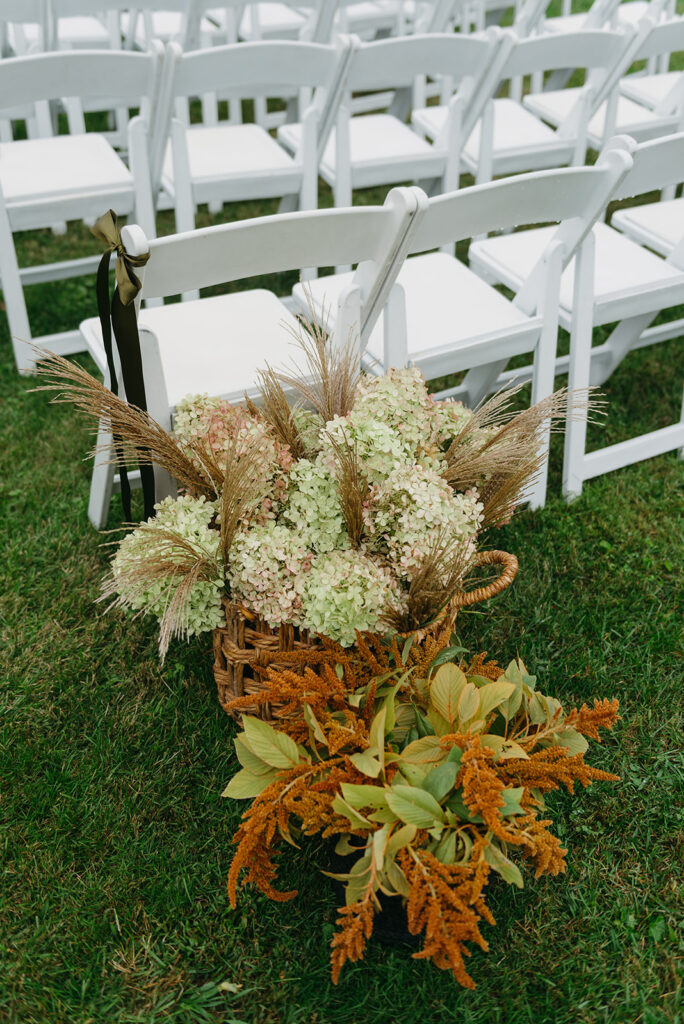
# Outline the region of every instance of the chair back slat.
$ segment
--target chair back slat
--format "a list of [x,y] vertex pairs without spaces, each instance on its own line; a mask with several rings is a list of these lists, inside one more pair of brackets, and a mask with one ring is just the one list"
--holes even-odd
[[154,90],[159,63],[156,54],[98,50],[47,53],[0,60],[0,104],[8,106],[20,97],[24,104],[69,97],[130,101],[132,105],[138,105],[142,97],[151,95]]
[[614,191],[613,200],[623,200],[678,184],[684,180],[684,131],[663,138],[643,143],[633,150],[633,165],[631,169]]

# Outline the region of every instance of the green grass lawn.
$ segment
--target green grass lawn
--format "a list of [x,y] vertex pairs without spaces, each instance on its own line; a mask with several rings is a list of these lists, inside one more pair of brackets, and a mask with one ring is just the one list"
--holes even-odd
[[[208,640],[173,645],[164,668],[158,664],[154,626],[95,605],[110,538],[96,535],[87,522],[90,430],[68,406],[55,406],[14,373],[6,322],[0,317],[0,751],[2,878],[0,889],[0,1020],[18,1024],[107,1024],[111,1022],[259,1024],[600,1024],[682,1022],[682,855],[684,835],[682,568],[684,512],[684,473],[673,454],[592,481],[571,507],[559,498],[561,441],[554,441],[549,503],[540,513],[525,512],[488,542],[517,553],[522,568],[516,583],[503,596],[460,617],[462,645],[504,661],[520,654],[545,690],[569,705],[596,697],[619,697],[622,720],[590,758],[599,767],[619,773],[622,782],[549,797],[549,809],[569,856],[566,876],[535,881],[528,872],[523,892],[493,882],[490,902],[498,925],[485,928],[491,951],[474,953],[469,969],[479,984],[475,992],[462,991],[450,976],[400,950],[371,943],[365,961],[346,967],[337,989],[329,981],[328,950],[337,905],[329,881],[316,871],[325,849],[310,841],[283,857],[283,880],[301,893],[292,904],[276,905],[246,889],[235,912],[229,909],[225,884],[240,807],[219,797],[236,765],[231,742],[237,729],[216,702]],[[610,404],[605,426],[591,430],[593,443],[608,443],[677,419],[684,373],[683,343],[675,341],[629,356],[604,389]],[[35,333],[69,327],[96,311],[92,278],[30,289],[30,313]],[[65,241],[40,232],[21,239],[22,259],[28,261],[98,249],[78,228]]]

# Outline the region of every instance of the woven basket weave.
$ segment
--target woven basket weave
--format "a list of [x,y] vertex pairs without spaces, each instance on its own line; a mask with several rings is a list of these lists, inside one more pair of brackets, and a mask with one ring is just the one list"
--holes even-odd
[[[231,602],[226,598],[224,602],[226,625],[213,630],[214,674],[218,690],[219,702],[226,712],[238,718],[245,712],[272,722],[278,710],[265,703],[236,711],[229,706],[236,698],[258,693],[264,689],[265,669],[301,669],[301,661],[290,656],[306,650],[312,655],[306,662],[316,671],[315,651],[322,648],[316,637],[310,637],[308,632],[286,623],[274,629],[258,616],[242,606]],[[494,551],[477,552],[474,563],[479,566],[499,565],[503,568],[497,579],[488,585],[457,594],[435,622],[415,634],[421,637],[444,627],[445,618],[454,622],[460,608],[486,600],[498,594],[512,583],[518,568],[517,558],[508,552]]]

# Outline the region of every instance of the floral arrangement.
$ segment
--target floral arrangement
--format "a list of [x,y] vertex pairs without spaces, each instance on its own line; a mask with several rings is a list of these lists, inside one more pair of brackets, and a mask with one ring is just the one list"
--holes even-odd
[[524,886],[518,856],[531,863],[536,875],[564,873],[566,852],[551,831],[545,800],[550,791],[617,777],[585,764],[588,737],[599,741],[599,728],[610,728],[617,719],[618,701],[601,700],[566,712],[555,698],[542,693],[520,659],[503,669],[482,655],[460,665],[445,633],[414,644],[365,634],[351,650],[327,643],[328,661],[318,670],[270,672],[260,700],[282,703],[283,709],[275,726],[246,714],[234,747],[242,767],[229,784],[223,796],[251,801],[233,841],[238,845],[229,874],[229,897],[235,906],[240,875],[274,900],[287,901],[297,894],[275,889],[276,857],[283,840],[294,845],[301,836],[337,837],[336,852],[350,859],[349,871],[331,876],[345,883],[345,905],[339,912],[331,953],[332,978],[336,983],[344,963],[362,958],[384,895],[405,904],[409,933],[423,936],[423,948],[413,956],[431,959],[469,989],[475,985],[464,964],[469,942],[488,950],[479,922],[496,923],[486,903],[486,888],[493,874],[518,887]]
[[298,375],[266,369],[261,375],[261,400],[238,407],[213,396],[191,396],[178,405],[170,434],[139,410],[118,399],[79,367],[53,356],[40,369],[50,388],[92,415],[108,420],[127,455],[161,464],[179,484],[179,496],[158,502],[155,517],[137,525],[118,545],[103,592],[119,606],[158,617],[162,657],[173,635],[191,636],[218,628],[225,619],[223,600],[239,603],[274,628],[285,623],[349,646],[358,632],[412,631],[437,618],[461,586],[484,531],[511,516],[538,468],[545,434],[553,420],[567,416],[568,396],[563,392],[515,416],[511,410],[512,391],[500,393],[475,412],[452,400],[435,401],[417,369],[394,370],[381,377],[360,374],[355,348],[335,349],[316,325],[305,326],[300,339],[306,367]]

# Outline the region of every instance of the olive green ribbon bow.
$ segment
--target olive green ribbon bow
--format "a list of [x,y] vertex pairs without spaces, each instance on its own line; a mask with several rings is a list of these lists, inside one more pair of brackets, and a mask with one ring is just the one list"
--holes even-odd
[[[139,257],[131,256],[124,248],[115,212],[110,210],[100,217],[92,228],[92,233],[107,246],[97,270],[97,294],[98,310],[112,393],[117,396],[119,388],[112,344],[112,331],[116,343],[127,402],[145,412],[147,407],[140,345],[134,301],[141,288],[141,283],[134,270],[145,266],[149,257],[149,252]],[[131,491],[121,437],[114,434],[113,441],[119,469],[121,499],[125,518],[129,523],[132,519],[131,504]],[[145,519],[155,515],[154,473],[150,461],[144,458],[144,452],[139,451],[139,469],[144,501]],[[116,286],[110,301],[109,280],[110,257],[115,252],[117,256],[115,268]]]
[[116,253],[115,278],[122,304],[127,307],[136,297],[141,290],[141,283],[135,273],[135,269],[144,267],[149,260],[149,252],[139,256],[131,256],[125,249],[121,240],[121,235],[115,212],[110,210],[98,219],[92,228],[93,235],[107,245],[106,254]]

